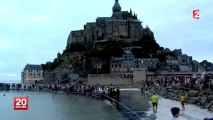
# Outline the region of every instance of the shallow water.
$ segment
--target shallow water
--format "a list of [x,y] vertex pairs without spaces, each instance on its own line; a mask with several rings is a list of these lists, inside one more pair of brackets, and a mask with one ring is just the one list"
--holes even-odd
[[[41,92],[25,91],[24,90],[23,95],[21,91],[0,91],[0,119],[3,120],[126,120],[127,118],[125,117],[119,112],[109,103],[107,101],[95,99],[95,98],[78,95],[55,94],[54,93],[46,92]],[[20,111],[14,110],[13,105],[13,98],[17,96],[28,96],[29,96],[29,110],[27,111]],[[54,99],[53,97],[54,94]]]

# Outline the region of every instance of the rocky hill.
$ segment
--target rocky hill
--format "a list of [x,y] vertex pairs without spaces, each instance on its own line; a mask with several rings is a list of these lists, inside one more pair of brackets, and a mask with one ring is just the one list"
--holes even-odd
[[153,33],[147,25],[144,29],[141,23],[136,14],[133,14],[131,9],[128,11],[122,11],[118,0],[115,0],[115,4],[112,8],[112,17],[98,17],[95,22],[86,23],[86,24],[82,30],[71,31],[68,37],[67,41],[67,45],[62,54],[58,53],[57,58],[55,58],[53,62],[48,62],[42,65],[44,69],[46,74],[45,79],[49,80],[52,79],[63,81],[70,79],[69,77],[70,73],[75,73],[80,75],[80,77],[86,77],[90,73],[103,74],[110,74],[110,63],[111,57],[122,57],[124,53],[124,48],[129,48],[136,59],[137,58],[156,58],[160,61],[157,65],[157,68],[153,69],[152,68],[152,72],[159,71],[196,71],[213,70],[213,64],[207,61],[204,61],[200,63],[192,59],[192,57],[182,53],[181,49],[177,49],[172,51],[170,49],[162,47],[158,44]]

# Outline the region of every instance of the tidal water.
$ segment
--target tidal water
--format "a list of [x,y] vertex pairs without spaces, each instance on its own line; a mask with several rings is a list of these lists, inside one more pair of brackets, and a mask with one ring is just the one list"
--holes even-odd
[[[0,120],[127,120],[127,118],[122,115],[122,113],[117,111],[115,107],[110,104],[105,100],[100,100],[90,97],[89,97],[78,95],[55,94],[50,92],[27,91],[23,92],[19,91],[0,91]],[[14,110],[14,103],[13,99],[17,96],[28,96],[29,102],[29,110],[25,111],[18,110]],[[54,94],[54,99],[53,97]]]

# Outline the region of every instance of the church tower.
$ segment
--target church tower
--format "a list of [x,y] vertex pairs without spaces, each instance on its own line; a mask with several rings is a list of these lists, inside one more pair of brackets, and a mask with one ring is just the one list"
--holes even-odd
[[118,1],[119,0],[115,0],[115,3],[112,9],[113,13],[112,17],[119,17],[119,15],[121,11],[121,7]]

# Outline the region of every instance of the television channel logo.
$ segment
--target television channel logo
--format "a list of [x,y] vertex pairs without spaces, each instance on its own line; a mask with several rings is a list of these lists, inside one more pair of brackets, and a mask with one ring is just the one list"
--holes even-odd
[[14,97],[14,110],[28,110],[28,97],[23,96],[21,97]]
[[198,9],[194,10],[193,11],[193,18],[196,19],[200,19],[200,10]]

